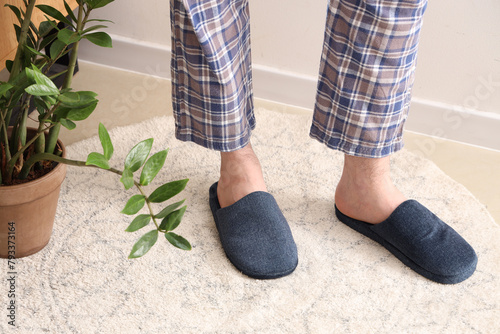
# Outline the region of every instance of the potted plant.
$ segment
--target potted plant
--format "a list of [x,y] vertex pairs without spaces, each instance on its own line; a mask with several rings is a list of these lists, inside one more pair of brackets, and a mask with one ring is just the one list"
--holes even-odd
[[[172,245],[185,250],[191,249],[189,241],[171,231],[178,226],[185,212],[184,200],[168,205],[158,212],[152,207],[158,203],[164,203],[184,189],[188,180],[177,180],[161,185],[148,195],[144,188],[153,180],[164,164],[168,150],[163,150],[150,156],[153,139],[144,140],[133,147],[127,155],[122,169],[111,167],[110,160],[113,154],[113,145],[105,126],[99,123],[99,136],[103,149],[103,153],[91,152],[85,161],[72,160],[65,156],[64,145],[57,139],[61,126],[71,130],[76,127],[75,122],[86,119],[95,109],[98,102],[96,93],[89,91],[74,91],[71,87],[80,42],[83,38],[102,47],[111,47],[112,43],[110,36],[101,30],[108,21],[91,19],[89,15],[94,10],[105,6],[114,0],[76,0],[79,6],[75,14],[64,0],[66,15],[50,6],[42,5],[35,6],[44,13],[47,19],[36,28],[31,19],[36,0],[23,0],[25,8],[7,5],[18,18],[20,25],[16,27],[18,46],[15,60],[6,64],[10,74],[8,82],[0,82],[0,257],[9,258],[26,256],[41,250],[48,242],[51,234],[60,187],[65,175],[66,165],[97,168],[119,175],[125,189],[136,188],[139,193],[132,196],[125,205],[122,213],[136,216],[125,231],[133,232],[149,225],[154,225],[152,230],[146,233],[133,245],[129,258],[142,257],[154,244],[161,232]],[[69,62],[67,70],[48,76],[49,72],[58,59],[69,54]],[[38,128],[30,128],[26,125],[30,106],[35,106]],[[54,78],[64,76],[63,84],[58,88],[53,82]],[[137,214],[143,207],[147,207],[147,213]],[[14,110],[18,111],[17,117],[13,120]],[[56,21],[64,23],[64,27],[59,26]],[[138,180],[133,179],[137,171]],[[46,47],[49,51],[44,53]]]

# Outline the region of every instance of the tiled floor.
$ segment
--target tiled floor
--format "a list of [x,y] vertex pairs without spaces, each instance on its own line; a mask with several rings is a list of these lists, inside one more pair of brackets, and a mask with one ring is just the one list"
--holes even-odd
[[[130,124],[155,116],[172,114],[170,92],[170,82],[167,80],[81,62],[80,71],[75,78],[73,86],[75,90],[92,90],[98,93],[100,102],[98,107],[91,117],[79,123],[76,129],[70,132],[64,129],[61,135],[62,140],[67,145],[96,134],[99,121],[103,123],[109,128]],[[489,210],[496,222],[500,222],[500,152],[488,150],[459,143],[408,132],[404,135],[407,149],[418,154],[423,154],[435,163],[450,176],[468,188]],[[256,106],[291,113],[308,113],[312,111],[256,99]]]

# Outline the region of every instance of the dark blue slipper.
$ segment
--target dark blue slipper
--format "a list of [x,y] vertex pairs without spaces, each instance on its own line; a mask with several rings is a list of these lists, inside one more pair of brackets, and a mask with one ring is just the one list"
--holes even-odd
[[462,282],[474,273],[477,263],[477,256],[472,247],[454,230],[416,200],[408,200],[399,205],[395,210],[385,221],[374,225],[351,218],[342,214],[335,205],[336,214],[339,220],[350,227],[382,245],[406,265],[421,275],[438,283],[451,284]]
[[282,277],[292,273],[298,264],[297,248],[288,224],[272,195],[266,192],[259,191],[249,194],[229,207],[221,208],[217,196],[217,182],[210,187],[209,196],[209,202],[219,235],[222,246],[228,258],[235,267],[247,276],[258,279],[272,279]]

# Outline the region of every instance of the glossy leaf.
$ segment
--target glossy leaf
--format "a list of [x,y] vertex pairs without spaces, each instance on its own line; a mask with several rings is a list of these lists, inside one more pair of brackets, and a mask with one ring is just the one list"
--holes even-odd
[[156,242],[158,238],[158,231],[155,229],[143,235],[134,245],[128,258],[138,258],[146,254]]
[[70,106],[79,102],[80,100],[79,94],[77,92],[73,92],[69,91],[62,94],[58,97],[58,100],[68,106]]
[[32,65],[32,68],[26,68],[26,76],[30,79],[36,82],[36,84],[43,85],[51,88],[55,90],[59,91],[57,87],[50,78],[49,78],[45,75],[34,65]]
[[68,107],[83,108],[90,106],[98,101],[94,96],[98,96],[94,93],[90,94],[92,92],[81,91],[77,92],[67,91],[59,96],[58,98],[61,103]]
[[156,176],[163,166],[165,162],[167,156],[168,150],[164,150],[159,152],[158,152],[149,158],[145,164],[142,170],[140,178],[140,184],[145,186],[150,184],[150,183]]
[[92,104],[86,107],[82,108],[78,108],[72,109],[67,113],[66,118],[71,120],[74,121],[79,121],[84,120],[90,116],[95,109],[97,105],[97,101]]
[[184,178],[183,180],[179,180],[170,182],[159,187],[148,197],[151,202],[158,203],[163,202],[171,198],[179,193],[184,189],[186,185],[189,180]]
[[91,33],[83,35],[83,38],[85,38],[94,44],[95,44],[102,47],[107,47],[111,48],[112,46],[112,40],[110,36],[107,33],[103,32],[94,32],[96,33]]
[[34,84],[26,88],[26,92],[32,95],[37,96],[59,95],[59,90],[57,89],[52,88],[45,85],[38,84]]
[[103,169],[108,169],[110,168],[108,160],[102,154],[95,152],[93,152],[88,155],[86,162],[86,165],[92,165],[97,166]]
[[133,172],[137,171],[145,162],[150,152],[151,148],[153,144],[153,138],[149,138],[139,143],[132,148],[128,154],[125,160],[125,168]]
[[155,214],[155,218],[161,219],[166,217],[169,214],[175,210],[181,205],[184,203],[185,199],[178,202],[171,204],[164,208],[161,212],[156,215]]
[[73,122],[69,120],[65,119],[60,119],[59,121],[61,124],[63,126],[69,130],[74,130],[72,129],[76,128],[76,124]]
[[108,131],[102,123],[99,123],[99,129],[98,131],[101,144],[102,145],[105,158],[109,160],[112,157],[114,150]]
[[64,28],[59,31],[57,35],[57,38],[66,45],[69,45],[74,43],[80,40],[81,39],[80,35],[76,32],[66,28]]
[[142,209],[145,203],[145,197],[142,195],[133,195],[128,201],[125,206],[121,213],[128,215],[133,215],[137,213],[138,211]]
[[163,230],[170,231],[174,230],[179,225],[186,210],[187,206],[185,206],[180,209],[172,212],[164,218],[161,224],[160,223],[160,228]]
[[136,216],[129,226],[127,228],[125,231],[129,232],[133,232],[136,231],[149,224],[151,217],[149,214],[142,214],[137,216]]
[[123,174],[122,172],[122,177],[120,178],[120,182],[122,182],[126,190],[130,189],[134,185],[133,174],[129,169],[124,169]]
[[183,237],[172,232],[167,232],[169,233],[165,233],[165,237],[168,241],[169,243],[178,248],[184,250],[191,250],[192,248],[189,242],[184,238]]
[[36,7],[49,16],[70,26],[74,27],[72,23],[60,12],[56,9],[55,8],[48,5],[37,5]]

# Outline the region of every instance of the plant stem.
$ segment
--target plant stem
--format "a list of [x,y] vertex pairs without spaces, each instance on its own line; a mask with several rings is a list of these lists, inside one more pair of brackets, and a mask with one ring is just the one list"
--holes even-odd
[[[74,72],[76,64],[79,46],[79,41],[76,41],[74,44],[72,52],[71,52],[66,75],[65,80],[63,84],[63,89],[69,88],[71,85]],[[79,33],[83,30],[84,26],[83,17],[83,5],[78,6],[78,16],[77,20],[76,32]]]
[[146,195],[143,190],[141,186],[135,180],[134,183],[136,187],[137,187],[141,194],[145,197],[147,206],[153,221],[158,231],[160,229],[155,217],[154,212],[151,207],[151,203]]
[[[40,161],[44,160],[48,160],[66,164],[67,165],[82,167],[87,167],[96,168],[111,172],[121,176],[123,173],[123,171],[113,168],[105,169],[98,166],[92,165],[87,165],[85,161],[74,160],[65,158],[49,153],[39,153],[32,156],[26,161],[20,174],[20,178],[26,178],[30,170],[32,165]],[[157,229],[157,230],[161,231],[155,217],[155,215],[150,202],[142,187],[139,183],[134,180],[134,184],[142,195],[145,197],[149,213]]]
[[[77,60],[79,45],[79,41],[75,41],[72,52],[70,53],[70,57],[65,78],[62,89],[70,88],[74,74],[75,69]],[[60,132],[61,124],[57,121],[56,117],[53,117],[54,125],[50,131],[47,139],[46,144],[45,152],[49,153],[53,153],[55,149]],[[84,26],[84,8],[83,4],[78,7],[78,15],[76,25],[76,32],[80,33]]]
[[[11,177],[16,162],[19,158],[29,146],[35,142],[40,135],[45,134],[42,132],[37,132],[24,146],[17,151],[17,153],[13,155],[11,160],[6,164],[7,175]],[[53,124],[46,128],[49,129],[53,126]],[[24,164],[23,169],[27,166]]]
[[25,52],[24,48],[27,42],[28,34],[30,27],[32,13],[35,6],[36,0],[30,0],[26,8],[26,12],[21,26],[21,31],[15,58],[12,67],[9,78],[9,83],[16,76],[21,72],[22,64]]

